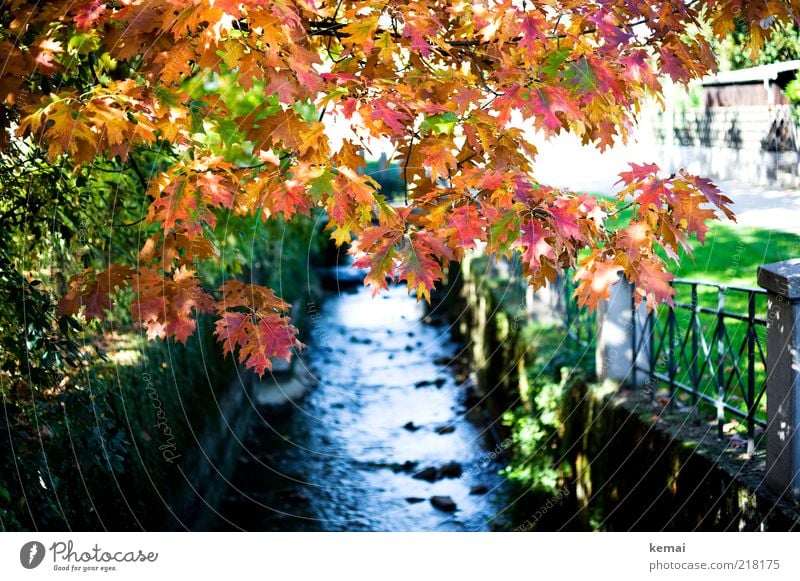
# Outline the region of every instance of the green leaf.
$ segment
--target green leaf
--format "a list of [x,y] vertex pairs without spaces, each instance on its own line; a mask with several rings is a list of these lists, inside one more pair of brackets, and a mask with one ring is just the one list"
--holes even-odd
[[452,112],[446,112],[448,113],[439,114],[427,117],[421,124],[420,129],[423,132],[430,132],[434,134],[444,134],[451,135],[459,118]]
[[570,54],[565,48],[551,52],[546,58],[542,70],[547,77],[553,78],[557,76],[561,66],[566,60]]
[[298,102],[294,104],[294,109],[307,124],[318,120],[319,116],[319,112],[318,112],[315,104],[309,100],[304,101],[306,102]]
[[84,33],[77,33],[71,36],[68,42],[68,51],[73,54],[85,55],[97,51],[99,47],[99,39],[96,32],[92,31]]
[[309,190],[314,198],[315,202],[321,200],[323,196],[328,195],[333,191],[333,174],[326,168],[321,175],[312,180],[311,185]]
[[508,212],[498,220],[491,224],[489,234],[489,242],[497,246],[499,252],[505,252],[509,250],[511,246],[520,236],[519,227],[519,216],[514,212]]
[[580,57],[579,59],[569,62],[567,68],[563,73],[563,77],[567,83],[578,88],[582,92],[592,92],[597,90],[597,80],[591,67],[588,61],[585,57]]

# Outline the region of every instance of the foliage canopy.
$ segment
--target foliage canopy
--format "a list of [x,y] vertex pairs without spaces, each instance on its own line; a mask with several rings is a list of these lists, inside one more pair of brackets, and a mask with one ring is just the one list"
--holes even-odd
[[[592,308],[622,272],[636,285],[638,298],[652,304],[671,299],[670,275],[656,248],[663,247],[674,259],[692,234],[702,239],[717,210],[732,218],[728,200],[708,181],[682,172],[665,178],[654,165],[635,165],[621,177],[624,186],[617,200],[609,202],[539,184],[532,170],[534,130],[548,137],[567,130],[602,149],[627,136],[643,97],[661,94],[661,73],[683,83],[715,69],[711,38],[699,32],[706,27],[720,40],[739,22],[755,52],[774,29],[798,19],[796,0],[708,0],[649,2],[642,0],[435,0],[429,1],[215,0],[31,2],[12,0],[0,8],[0,118],[3,148],[19,142],[44,149],[51,164],[67,161],[74,175],[100,163],[134,179],[147,196],[145,237],[135,260],[113,255],[104,269],[86,268],[72,277],[59,306],[63,315],[105,316],[118,292],[133,293],[131,313],[152,338],[169,336],[184,342],[195,330],[198,313],[214,313],[219,341],[259,374],[270,368],[270,357],[287,357],[299,343],[286,316],[287,305],[268,288],[226,280],[215,291],[202,286],[197,265],[219,259],[214,233],[233,215],[288,220],[324,207],[336,243],[351,243],[356,265],[367,269],[366,282],[378,291],[392,278],[404,280],[419,297],[428,298],[446,263],[481,244],[493,255],[519,255],[532,285],[539,288],[566,268],[578,265],[579,298]],[[391,204],[364,170],[364,154],[379,143],[390,144],[406,185],[406,203]],[[633,219],[623,225],[614,220],[619,209],[633,205]],[[578,264],[578,253],[587,247],[592,251]]]

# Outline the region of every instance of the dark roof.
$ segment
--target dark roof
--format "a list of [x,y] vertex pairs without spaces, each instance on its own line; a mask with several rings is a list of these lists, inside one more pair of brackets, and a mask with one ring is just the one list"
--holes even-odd
[[738,70],[721,72],[716,75],[705,77],[702,81],[703,86],[727,85],[736,84],[745,84],[768,81],[777,81],[779,85],[783,86],[795,77],[795,73],[800,67],[800,60],[792,60]]

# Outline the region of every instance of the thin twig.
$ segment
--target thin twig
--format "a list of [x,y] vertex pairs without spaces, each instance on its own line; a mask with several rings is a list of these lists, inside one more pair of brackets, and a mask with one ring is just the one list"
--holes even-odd
[[412,150],[414,142],[414,134],[412,131],[411,135],[407,153],[406,158],[404,162],[403,172],[404,188],[404,202],[407,207],[409,202],[408,197],[408,169],[411,157]]
[[95,58],[94,54],[90,54],[88,60],[89,69],[91,73],[93,79],[96,85],[104,86],[99,79],[94,66],[94,62]]
[[128,157],[131,166],[137,176],[139,181],[145,192],[149,189],[147,181],[144,176],[139,167],[131,152]]
[[129,227],[134,226],[146,220],[147,216],[143,216],[142,218],[133,222],[129,223],[113,224],[112,223],[112,228],[119,227]]
[[630,208],[636,204],[638,202],[631,202],[619,208],[618,208],[613,212],[609,214],[609,217],[614,217],[624,211]]

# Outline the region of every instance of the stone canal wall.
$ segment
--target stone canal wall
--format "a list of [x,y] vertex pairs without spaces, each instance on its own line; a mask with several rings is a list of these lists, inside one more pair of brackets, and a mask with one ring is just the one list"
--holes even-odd
[[[792,530],[800,528],[800,512],[797,507],[776,499],[763,485],[764,461],[763,451],[748,459],[741,442],[734,439],[717,440],[715,424],[695,419],[684,410],[673,409],[640,390],[626,391],[594,381],[594,349],[584,354],[565,340],[544,346],[529,338],[549,334],[524,312],[525,290],[511,277],[503,280],[503,270],[482,258],[465,261],[461,269],[450,271],[448,286],[438,294],[434,310],[446,314],[463,340],[480,397],[486,399],[497,423],[513,409],[529,409],[531,414],[541,413],[541,393],[537,393],[530,368],[538,361],[537,374],[548,373],[561,378],[554,401],[553,436],[533,451],[534,457],[520,457],[520,446],[509,445],[508,452],[512,466],[549,465],[555,478],[549,493],[536,492],[513,509],[518,530]],[[502,426],[504,442],[519,442],[522,438],[514,424]],[[551,325],[549,333],[564,334]],[[529,332],[538,326],[545,331]],[[526,485],[535,488],[536,481]]]

